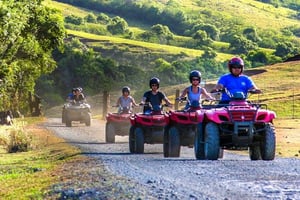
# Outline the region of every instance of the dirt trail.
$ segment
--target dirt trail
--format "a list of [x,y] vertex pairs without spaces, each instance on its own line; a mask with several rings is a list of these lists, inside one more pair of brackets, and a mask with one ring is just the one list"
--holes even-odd
[[[44,126],[72,144],[81,148],[84,154],[104,163],[106,169],[112,173],[132,180],[138,186],[130,189],[130,193],[140,195],[142,189],[146,189],[148,198],[141,197],[141,199],[239,199],[300,199],[300,160],[293,158],[282,158],[276,157],[275,161],[251,161],[248,155],[238,155],[225,151],[224,158],[217,161],[200,161],[195,159],[193,149],[191,148],[182,148],[180,158],[163,158],[162,144],[150,145],[145,145],[145,154],[130,154],[128,148],[128,137],[116,137],[116,144],[105,144],[104,139],[105,127],[103,121],[93,120],[91,127],[87,127],[82,124],[75,124],[70,128],[66,127],[60,123],[61,119],[57,118],[51,118]],[[93,190],[89,195],[90,199],[97,195],[97,190]],[[97,178],[93,177],[93,189],[96,182]],[[68,186],[76,190],[77,184]]]

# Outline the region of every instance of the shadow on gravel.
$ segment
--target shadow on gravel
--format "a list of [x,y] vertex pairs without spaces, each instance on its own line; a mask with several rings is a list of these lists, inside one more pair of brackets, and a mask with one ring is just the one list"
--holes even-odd
[[[162,153],[156,152],[158,153],[154,152],[156,153],[149,153],[139,154],[135,154],[128,152],[114,152],[116,153],[112,152],[83,152],[80,154],[87,155],[134,155],[132,156],[139,155],[143,155],[147,154],[145,155],[161,154]],[[158,158],[157,160],[159,160]]]
[[129,142],[123,142],[113,143],[99,142],[84,142],[72,141],[68,141],[67,143],[76,145],[85,144],[89,144],[93,145],[97,144],[106,145],[112,145],[117,144],[115,145],[121,144],[125,144]]
[[114,153],[110,152],[112,153],[102,152],[83,152],[80,154],[85,155],[117,155],[115,156],[123,155],[129,155],[132,153],[126,152],[121,153],[119,152]]
[[66,126],[62,124],[63,125],[57,125],[59,124],[55,125],[48,125],[47,123],[46,127],[66,127]]

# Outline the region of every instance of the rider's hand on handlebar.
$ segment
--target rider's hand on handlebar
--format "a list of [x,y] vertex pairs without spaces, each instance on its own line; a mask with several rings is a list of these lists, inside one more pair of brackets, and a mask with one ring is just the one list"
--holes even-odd
[[224,92],[225,91],[223,87],[222,89],[213,89],[209,92],[211,93],[215,93]]
[[215,101],[217,99],[213,97],[204,99],[206,101]]
[[263,92],[259,89],[252,89],[248,91],[249,93],[254,94],[260,94]]
[[185,101],[186,99],[186,97],[179,97],[174,100],[178,101]]

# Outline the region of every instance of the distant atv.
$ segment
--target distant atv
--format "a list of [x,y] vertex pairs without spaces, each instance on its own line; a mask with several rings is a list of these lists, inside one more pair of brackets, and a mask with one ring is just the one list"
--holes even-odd
[[125,108],[121,108],[121,111],[117,113],[108,113],[106,116],[106,129],[105,133],[106,137],[106,142],[109,143],[115,143],[115,136],[118,135],[123,136],[127,136],[131,125],[130,122],[130,117],[132,114],[128,108],[126,106]]
[[131,126],[129,132],[129,149],[131,153],[144,153],[144,143],[151,144],[163,144],[164,131],[164,127],[169,123],[169,118],[167,113],[163,111],[163,108],[157,107],[153,107],[149,104],[144,105],[152,108],[152,109],[148,112],[138,113],[135,114],[130,117]]
[[[194,146],[194,138],[198,130],[202,130],[204,115],[204,109],[202,109],[199,102],[195,101],[196,102],[192,102],[189,108],[185,110],[178,110],[169,112],[169,124],[166,126],[164,134],[164,143],[163,147],[164,153],[164,157],[180,157],[180,150],[181,146],[185,146],[192,147]],[[176,101],[183,102],[187,102],[186,98],[182,99],[176,99]]]
[[81,123],[85,123],[87,127],[91,125],[91,116],[90,105],[84,102],[78,102],[70,101],[65,104],[64,104],[62,112],[62,123],[65,123],[67,127],[71,127],[72,125],[72,121],[78,121]]
[[[238,92],[231,94],[227,91],[226,92],[231,98],[229,104],[217,106],[218,107],[210,109],[205,112],[205,126],[203,127],[203,131],[198,131],[195,140],[195,155],[196,159],[218,160],[220,149],[225,149],[242,150],[249,149],[249,155],[251,160],[273,160],[275,156],[275,129],[273,125],[273,121],[276,117],[275,112],[268,110],[266,104],[256,104],[246,100],[244,93]],[[255,93],[255,91],[249,91],[249,93]]]

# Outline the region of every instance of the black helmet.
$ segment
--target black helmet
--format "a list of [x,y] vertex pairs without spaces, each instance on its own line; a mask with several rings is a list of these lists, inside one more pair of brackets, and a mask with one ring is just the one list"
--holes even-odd
[[72,92],[75,92],[76,90],[76,88],[72,88]]
[[233,57],[233,58],[229,60],[228,65],[228,67],[231,74],[232,72],[232,68],[235,67],[240,67],[241,69],[241,73],[243,72],[244,68],[244,61],[239,57]]
[[190,72],[189,77],[190,83],[192,83],[192,78],[195,78],[193,77],[199,78],[199,84],[201,81],[201,72],[197,70],[194,70]]
[[124,86],[122,89],[122,93],[127,92],[130,94],[130,88],[128,86]]
[[150,88],[152,88],[151,85],[153,84],[157,84],[158,88],[157,86],[158,89],[159,87],[160,80],[158,78],[154,77],[152,79],[151,77],[149,84]]

